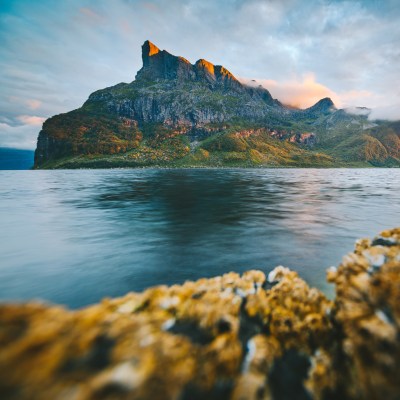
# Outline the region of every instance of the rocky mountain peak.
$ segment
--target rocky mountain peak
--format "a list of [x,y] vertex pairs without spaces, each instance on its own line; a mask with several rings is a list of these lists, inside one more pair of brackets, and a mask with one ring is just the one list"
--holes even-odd
[[211,74],[214,75],[214,64],[204,59],[200,59],[195,63],[195,67],[196,65],[198,69],[203,69],[207,71]]
[[320,100],[313,106],[310,108],[313,108],[321,110],[329,110],[333,108],[337,109],[336,108],[335,105],[332,100],[331,98],[327,97]]
[[178,79],[188,79],[195,78],[195,74],[192,66],[189,61],[182,57],[178,57],[171,54],[165,50],[161,50],[151,42],[147,40],[142,46],[142,51],[143,67],[138,72],[136,76],[137,80],[143,80],[171,79],[169,80]]
[[327,97],[320,100],[315,104],[311,107],[305,110],[307,112],[312,114],[313,113],[320,113],[327,114],[337,110],[337,109],[331,98]]
[[160,50],[158,47],[148,40],[146,40],[142,46],[142,57],[144,67],[149,65],[149,58],[160,52]]
[[194,68],[197,79],[206,81],[209,83],[214,84],[216,80],[215,71],[215,65],[210,62],[204,59],[200,59],[195,63]]
[[143,67],[137,72],[136,79],[139,80],[145,79],[152,80],[162,79],[175,80],[191,80],[204,81],[212,85],[219,83],[225,86],[232,86],[237,88],[241,88],[241,84],[230,71],[220,65],[215,65],[204,59],[199,59],[193,66],[188,60],[183,57],[173,55],[165,50],[161,50],[154,44],[147,39],[142,46],[142,51]]
[[238,81],[234,75],[228,70],[224,67],[220,65],[216,65],[218,66],[215,66],[215,72],[217,79],[224,81],[225,81],[229,80],[238,82]]

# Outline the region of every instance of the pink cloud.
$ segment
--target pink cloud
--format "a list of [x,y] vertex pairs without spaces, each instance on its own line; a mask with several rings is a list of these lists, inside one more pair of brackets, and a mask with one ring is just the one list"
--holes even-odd
[[375,96],[373,93],[365,90],[353,90],[338,93],[317,81],[313,73],[309,73],[300,78],[297,77],[293,79],[281,82],[273,80],[261,79],[253,80],[245,79],[241,79],[242,82],[251,86],[256,86],[260,85],[269,90],[274,98],[276,98],[284,104],[300,108],[307,108],[313,105],[321,99],[329,96],[338,108],[353,106],[364,106],[367,100],[372,100]]
[[134,31],[130,22],[126,19],[122,19],[120,23],[119,22],[119,26],[123,35],[124,35],[127,37],[132,37],[134,33]]
[[142,6],[145,8],[150,11],[154,12],[158,12],[160,11],[158,6],[155,4],[151,2],[144,2],[143,1]]
[[17,117],[18,120],[25,125],[29,125],[38,126],[42,125],[46,118],[36,116],[21,115]]
[[26,102],[27,106],[31,109],[34,110],[38,109],[41,106],[42,102],[36,99],[28,99]]
[[90,8],[88,7],[83,7],[79,9],[80,13],[87,17],[90,20],[94,22],[102,22],[104,18],[99,14]]
[[329,96],[338,107],[342,104],[340,97],[332,90],[315,80],[314,74],[310,73],[305,75],[300,80],[298,78],[282,82],[278,82],[274,80],[258,79],[256,81],[242,80],[244,83],[257,86],[260,85],[269,90],[274,98],[276,98],[283,103],[292,106],[300,108],[306,108],[311,106],[321,99]]

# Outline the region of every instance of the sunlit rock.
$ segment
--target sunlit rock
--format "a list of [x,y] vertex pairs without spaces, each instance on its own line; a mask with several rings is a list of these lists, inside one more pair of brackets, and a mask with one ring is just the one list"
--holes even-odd
[[76,311],[40,303],[0,305],[0,399],[184,399],[284,399],[398,399],[400,392],[398,373],[400,366],[400,229],[382,232],[374,241],[362,240],[357,242],[355,252],[345,257],[339,267],[328,269],[328,279],[336,284],[336,299],[331,301],[315,288],[311,288],[293,271],[281,266],[270,272],[267,279],[263,271],[248,271],[241,275],[233,272],[213,278],[171,286],[157,286],[140,293],[130,293],[121,298],[105,299],[99,304]]

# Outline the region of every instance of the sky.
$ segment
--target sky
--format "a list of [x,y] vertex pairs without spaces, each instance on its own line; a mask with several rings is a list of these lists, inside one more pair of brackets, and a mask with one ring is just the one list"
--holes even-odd
[[356,0],[352,1],[332,0],[55,0],[0,0],[0,147],[34,149],[41,126],[46,118],[80,107],[93,91],[122,82],[132,82],[141,66],[141,45],[147,39],[173,54],[183,56],[193,63],[198,59],[204,58],[215,64],[223,65],[242,81],[250,84],[252,79],[272,92],[273,96],[286,104],[303,108],[308,107],[324,97],[331,97],[338,107],[349,108],[357,106],[373,108],[370,118],[400,119],[400,0]]

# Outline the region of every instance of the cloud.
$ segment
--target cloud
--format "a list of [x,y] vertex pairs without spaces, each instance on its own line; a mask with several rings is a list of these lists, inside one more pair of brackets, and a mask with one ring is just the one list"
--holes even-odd
[[370,102],[376,98],[376,94],[375,96],[371,91],[365,90],[349,90],[351,91],[344,92],[340,94],[341,101],[345,104],[348,105],[362,105],[366,102]]
[[34,99],[29,99],[25,101],[27,105],[30,109],[35,110],[39,108],[41,106],[42,102],[40,100]]
[[371,112],[371,109],[363,107],[347,107],[349,108],[345,108],[346,113],[354,115],[365,116],[369,116]]
[[[389,110],[387,115],[395,115],[399,103],[400,71],[400,3],[393,0],[383,2],[356,0],[349,1],[333,0],[169,0],[167,6],[165,0],[113,0],[112,6],[108,0],[71,0],[66,2],[19,0],[7,0],[7,6],[0,3],[0,34],[2,41],[0,48],[0,120],[12,126],[21,125],[18,116],[35,114],[38,118],[45,118],[79,107],[93,91],[122,82],[131,82],[141,65],[140,45],[147,39],[154,41],[159,47],[187,58],[193,62],[203,57],[216,64],[222,64],[238,77],[257,77],[279,100],[304,107],[308,106],[322,97],[331,96],[334,102],[343,106],[364,106]],[[29,136],[20,143],[35,143],[38,131],[18,128]],[[4,135],[0,135],[0,147],[4,142]]]
[[37,126],[31,125],[26,125],[12,126],[6,123],[0,122],[0,146],[5,147],[25,149],[34,149],[36,146],[36,140],[38,132]]
[[[287,81],[277,81],[265,79],[256,79],[238,78],[243,83],[250,86],[262,86],[271,92],[271,95],[286,105],[304,109],[310,107],[323,98],[330,97],[337,108],[345,108],[348,112],[359,115],[366,114],[365,109],[359,108],[369,103],[374,104],[382,104],[383,100],[382,96],[376,95],[369,91],[365,90],[353,90],[340,92],[336,92],[325,85],[317,81],[314,73],[306,73],[302,78],[296,77]],[[400,119],[400,108],[395,106],[389,106],[385,107],[377,107],[377,110],[382,110],[378,113],[373,113],[370,115],[388,115],[388,119]],[[396,115],[396,109],[398,110]]]
[[21,115],[17,117],[18,121],[25,125],[37,126],[41,126],[44,122],[46,119],[46,118],[35,116],[23,115]]
[[278,99],[283,103],[294,107],[303,108],[307,108],[313,105],[321,99],[329,96],[338,107],[342,104],[338,95],[328,88],[315,80],[314,74],[308,73],[300,79],[295,78],[288,81],[278,82],[273,80],[257,79],[254,81],[247,79],[242,80],[243,83],[257,86],[261,85],[270,91],[273,97]]
[[20,115],[12,119],[10,118],[0,117],[0,147],[11,147],[25,149],[34,149],[36,146],[37,137],[42,125],[46,118],[29,115]]
[[86,17],[90,20],[97,23],[103,22],[103,18],[100,14],[96,13],[93,9],[86,7],[82,7],[79,11]]
[[384,107],[380,107],[374,108],[371,112],[368,119],[372,120],[385,119],[395,121],[400,120],[400,102],[396,104]]

